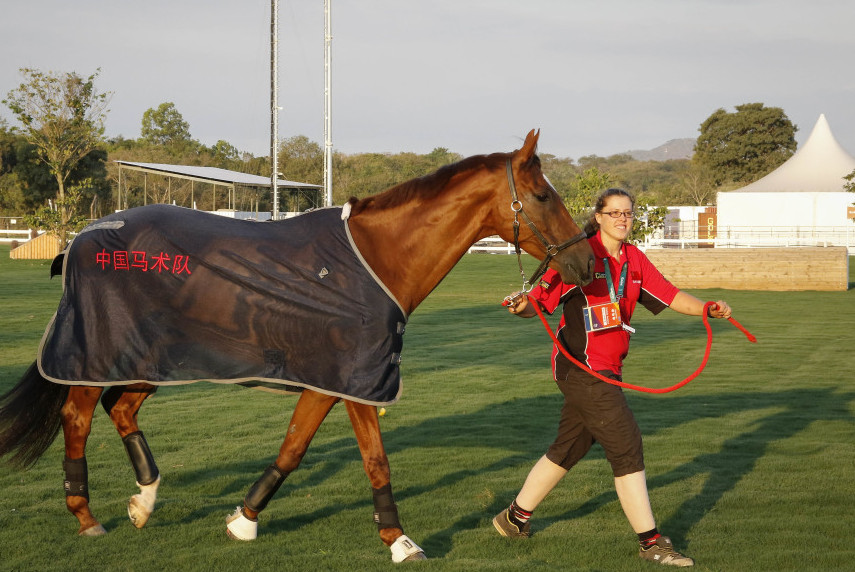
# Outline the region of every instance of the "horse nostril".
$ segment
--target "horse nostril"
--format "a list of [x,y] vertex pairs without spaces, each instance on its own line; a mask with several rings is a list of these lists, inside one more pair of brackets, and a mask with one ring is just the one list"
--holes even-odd
[[588,267],[588,275],[591,276],[593,275],[595,263],[595,258],[593,254],[589,256]]

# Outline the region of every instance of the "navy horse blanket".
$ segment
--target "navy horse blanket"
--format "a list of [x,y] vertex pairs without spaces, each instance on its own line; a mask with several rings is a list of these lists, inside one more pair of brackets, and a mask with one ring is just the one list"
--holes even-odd
[[324,208],[278,222],[242,221],[169,205],[150,205],[110,215],[86,227],[70,244],[63,259],[63,293],[59,307],[42,338],[38,359],[39,372],[48,380],[63,384],[110,386],[142,382],[154,385],[184,384],[201,380],[292,392],[307,388],[368,404],[387,404],[396,401],[402,392],[399,365],[406,314],[365,262],[349,234],[346,208]]

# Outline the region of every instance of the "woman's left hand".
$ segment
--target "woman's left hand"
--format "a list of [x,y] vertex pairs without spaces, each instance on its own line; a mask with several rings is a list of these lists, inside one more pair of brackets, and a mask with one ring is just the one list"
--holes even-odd
[[723,319],[730,318],[732,314],[732,311],[729,305],[725,301],[719,300],[709,307],[709,315],[714,318]]

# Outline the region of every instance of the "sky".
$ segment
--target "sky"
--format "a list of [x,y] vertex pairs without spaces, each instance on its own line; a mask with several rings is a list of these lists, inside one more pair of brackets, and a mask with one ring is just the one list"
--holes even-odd
[[[672,139],[698,136],[699,125],[717,109],[753,102],[781,108],[799,129],[795,139],[802,144],[823,112],[842,147],[855,155],[855,33],[855,2],[849,0],[338,0],[331,0],[332,40],[332,143],[341,153],[427,153],[440,146],[465,156],[517,149],[529,129],[541,128],[540,151],[560,157],[605,156],[630,150],[652,149]],[[0,100],[23,81],[19,67],[89,76],[100,68],[96,87],[112,94],[106,135],[139,138],[142,113],[170,101],[189,124],[192,137],[209,146],[221,139],[256,156],[270,154],[270,0],[147,0],[143,2],[104,0],[3,0],[0,10]],[[324,0],[279,0],[279,138],[303,135],[322,145],[324,138]],[[10,109],[0,104],[0,116],[14,125]]]

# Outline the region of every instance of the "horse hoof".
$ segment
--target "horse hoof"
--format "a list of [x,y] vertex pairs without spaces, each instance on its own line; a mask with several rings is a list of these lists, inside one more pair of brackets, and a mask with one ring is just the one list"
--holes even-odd
[[402,535],[396,539],[394,543],[390,547],[392,554],[392,559],[394,563],[399,563],[407,561],[426,560],[427,558],[422,549],[417,545],[406,535]]
[[427,557],[423,551],[419,551],[407,557],[402,561],[404,562],[424,560],[427,560]]
[[133,495],[128,504],[128,515],[130,520],[135,527],[139,529],[143,527],[147,522],[153,511],[148,507],[139,499],[139,495]]
[[231,538],[236,540],[249,541],[253,540],[257,538],[257,520],[251,520],[244,516],[240,506],[238,506],[234,512],[226,518],[227,528],[227,535]]
[[128,516],[134,526],[139,529],[143,527],[147,522],[155,507],[157,492],[161,479],[159,473],[157,477],[152,483],[145,485],[136,484],[140,487],[140,493],[132,496],[129,501],[128,506]]
[[105,535],[107,532],[105,528],[100,524],[95,525],[79,532],[79,536],[98,536]]

